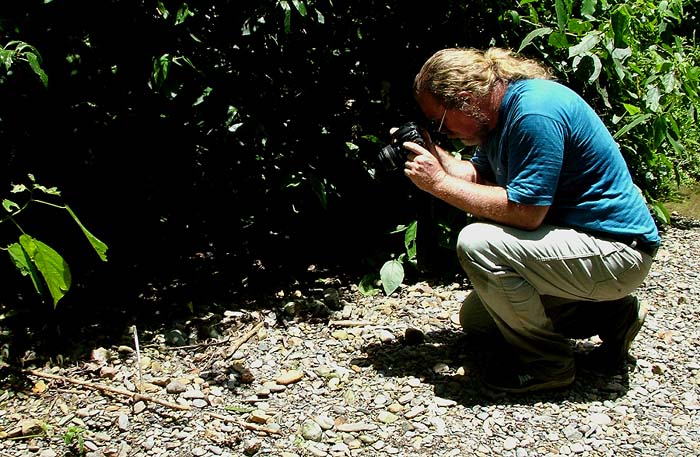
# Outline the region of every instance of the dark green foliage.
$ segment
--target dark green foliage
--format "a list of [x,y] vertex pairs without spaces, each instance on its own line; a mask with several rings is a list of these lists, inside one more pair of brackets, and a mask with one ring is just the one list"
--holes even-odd
[[[96,302],[107,300],[126,305],[135,299],[186,303],[227,298],[243,289],[272,287],[277,279],[302,278],[309,265],[360,275],[379,268],[391,254],[403,252],[403,237],[389,234],[398,225],[418,220],[417,263],[427,275],[457,270],[449,240],[464,221],[462,215],[416,191],[401,175],[376,178],[370,173],[376,154],[388,137],[389,128],[420,117],[411,94],[412,79],[424,60],[437,49],[450,46],[517,46],[534,26],[513,20],[512,2],[437,2],[421,9],[398,1],[236,1],[206,0],[190,3],[151,0],[82,2],[37,0],[3,4],[0,44],[19,39],[37,49],[49,83],[45,86],[32,70],[18,66],[0,80],[0,135],[5,153],[0,182],[8,184],[32,172],[39,181],[60,187],[65,198],[111,248],[108,266],[87,257],[74,263],[80,291],[72,300]],[[599,94],[573,76],[568,80],[585,92],[596,106],[605,109]],[[58,241],[73,242],[68,232],[58,225],[52,234]],[[18,290],[4,289],[3,300],[12,300]],[[620,114],[618,102],[610,98],[611,114]],[[542,58],[542,53],[526,47],[523,52]]]

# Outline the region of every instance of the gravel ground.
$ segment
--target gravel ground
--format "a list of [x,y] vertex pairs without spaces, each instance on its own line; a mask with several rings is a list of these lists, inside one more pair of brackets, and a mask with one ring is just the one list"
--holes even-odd
[[[43,367],[23,371],[25,384],[11,387],[6,380],[0,394],[0,457],[85,455],[114,457],[271,455],[278,456],[463,456],[467,455],[532,456],[677,456],[700,455],[700,365],[699,296],[700,222],[683,218],[665,231],[663,245],[638,296],[650,308],[647,320],[632,348],[632,360],[617,374],[606,376],[581,371],[571,389],[526,395],[503,395],[483,390],[478,381],[479,367],[490,360],[489,351],[464,337],[455,321],[461,301],[468,291],[468,283],[438,284],[424,282],[407,286],[392,296],[363,297],[353,288],[331,279],[316,289],[279,294],[279,310],[221,311],[198,321],[198,330],[208,329],[212,338],[196,339],[185,326],[135,339],[125,338],[122,345],[94,348],[90,358],[70,367]],[[596,345],[596,339],[572,342],[581,353]]]

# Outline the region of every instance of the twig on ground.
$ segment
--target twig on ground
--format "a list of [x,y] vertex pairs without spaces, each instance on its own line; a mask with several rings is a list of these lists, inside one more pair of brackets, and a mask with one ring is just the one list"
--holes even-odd
[[371,322],[366,321],[350,320],[338,320],[334,321],[330,321],[329,324],[330,326],[343,327],[350,327],[367,326],[371,326],[376,325]]
[[139,382],[138,389],[141,393],[143,382],[142,372],[141,359],[140,350],[139,346],[138,333],[136,325],[132,326],[133,331],[134,341],[137,358],[137,362],[139,377]]
[[262,321],[257,324],[243,336],[237,340],[227,349],[226,354],[227,359],[231,357],[239,349],[241,345],[248,341],[251,337],[255,335],[264,324],[264,321]]
[[[170,351],[186,349],[195,349],[205,347],[215,346],[225,344],[229,342],[231,338],[225,338],[225,339],[218,341],[207,342],[189,345],[178,346],[168,347],[160,347],[158,346],[160,350],[168,350]],[[156,345],[152,345],[152,347],[156,347]]]
[[180,410],[191,410],[190,406],[178,404],[161,400],[153,397],[126,390],[80,380],[63,376],[40,372],[41,371],[30,369],[25,369],[24,372],[34,376],[65,382],[104,392],[112,393],[129,397],[136,401],[144,401],[151,402],[170,408]]

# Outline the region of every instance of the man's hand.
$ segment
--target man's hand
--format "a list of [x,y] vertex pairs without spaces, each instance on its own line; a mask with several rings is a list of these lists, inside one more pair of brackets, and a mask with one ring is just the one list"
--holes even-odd
[[405,175],[420,189],[429,193],[433,193],[437,186],[444,180],[447,173],[436,156],[422,146],[412,142],[407,142],[402,145],[409,151],[404,170]]

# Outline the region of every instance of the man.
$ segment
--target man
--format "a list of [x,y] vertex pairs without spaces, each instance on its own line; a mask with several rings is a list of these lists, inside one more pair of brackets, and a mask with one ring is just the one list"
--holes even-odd
[[438,132],[476,147],[472,160],[460,160],[429,141],[428,150],[410,141],[403,144],[409,152],[404,174],[419,188],[479,219],[460,232],[457,244],[458,257],[474,288],[461,307],[460,320],[467,333],[501,335],[514,360],[499,361],[500,369],[486,373],[482,381],[489,388],[516,393],[566,387],[574,382],[575,363],[569,338],[586,338],[597,334],[603,343],[588,356],[591,365],[610,370],[623,364],[631,344],[643,324],[646,312],[631,293],[643,283],[660,242],[658,230],[611,134],[590,106],[576,93],[551,79],[550,73],[537,62],[519,57],[506,49],[493,48],[483,51],[472,49],[442,49],[427,60],[414,80],[414,95],[425,116],[436,124]]

